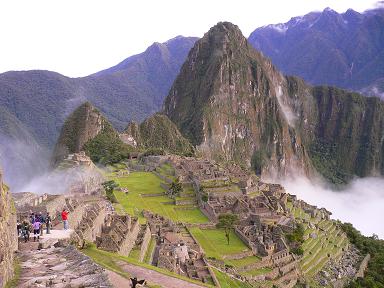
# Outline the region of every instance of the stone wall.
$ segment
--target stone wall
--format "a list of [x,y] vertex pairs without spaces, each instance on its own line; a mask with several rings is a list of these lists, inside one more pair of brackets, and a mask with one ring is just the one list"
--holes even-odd
[[145,231],[142,242],[140,249],[140,253],[139,260],[141,262],[143,261],[147,251],[149,244],[151,240],[151,232],[149,227],[147,224]]
[[368,263],[370,259],[370,254],[367,254],[364,258],[359,267],[359,269],[355,276],[355,279],[360,278],[364,278],[364,273],[368,265]]
[[16,212],[11,195],[7,187],[3,183],[2,173],[0,169],[0,287],[4,287],[5,283],[13,277],[14,269],[14,253],[18,248],[18,243],[16,229],[16,219],[17,217]]
[[130,233],[127,234],[127,235],[120,247],[120,249],[117,253],[123,256],[129,256],[129,254],[134,246],[139,232],[140,230],[140,224],[138,220],[136,220],[134,224],[133,222],[131,228]]

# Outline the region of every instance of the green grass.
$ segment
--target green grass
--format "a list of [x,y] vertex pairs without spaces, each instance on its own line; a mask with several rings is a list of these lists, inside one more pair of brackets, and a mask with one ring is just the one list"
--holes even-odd
[[134,247],[129,254],[129,258],[130,257],[134,259],[139,260],[140,252],[140,251],[139,247]]
[[243,272],[240,274],[252,276],[256,276],[260,275],[265,274],[272,271],[272,269],[270,268],[258,268],[260,269],[256,269],[248,271]]
[[243,267],[248,265],[251,264],[258,262],[261,260],[259,257],[255,256],[249,256],[247,257],[239,259],[227,260],[226,261],[227,263],[235,267]]
[[138,216],[142,224],[145,220],[141,214],[142,213],[136,214],[144,209],[161,215],[175,222],[194,223],[204,223],[208,222],[208,218],[197,208],[190,210],[176,210],[177,206],[172,204],[164,204],[165,202],[169,202],[173,200],[166,196],[146,197],[142,197],[141,194],[156,194],[165,192],[163,188],[160,185],[162,180],[152,173],[148,172],[134,172],[127,176],[118,178],[113,178],[121,187],[125,187],[129,189],[128,195],[121,191],[114,191],[115,196],[124,209],[128,214]]
[[[136,259],[129,257],[122,256],[117,254],[97,249],[95,244],[88,244],[86,248],[80,251],[86,255],[90,257],[93,261],[107,269],[112,271],[128,279],[131,275],[123,270],[117,263],[120,261],[122,261],[161,273],[165,275],[180,279],[185,281],[207,287],[213,287],[199,281],[193,280],[187,277],[182,276],[164,269],[159,268],[148,264],[140,262]],[[149,287],[154,287],[153,285]]]
[[156,168],[156,171],[160,174],[167,177],[172,180],[174,180],[177,178],[174,175],[175,171],[173,167],[170,164],[166,163]]
[[[244,251],[249,251],[249,249],[241,239],[232,231],[230,235],[230,244],[228,245],[225,235],[223,230],[217,229],[205,229],[203,230],[197,227],[190,227],[189,230],[197,240],[202,247],[208,257],[213,257],[222,260],[225,255],[235,254],[240,253]],[[228,260],[228,264],[230,264],[230,260]]]
[[215,273],[216,277],[219,282],[221,287],[224,288],[251,288],[252,286],[248,284],[232,278],[230,277],[226,274],[214,268],[212,268],[213,272]]
[[146,252],[144,257],[143,262],[145,263],[152,264],[150,263],[151,259],[151,256],[156,244],[156,241],[154,237],[151,237],[151,239]]

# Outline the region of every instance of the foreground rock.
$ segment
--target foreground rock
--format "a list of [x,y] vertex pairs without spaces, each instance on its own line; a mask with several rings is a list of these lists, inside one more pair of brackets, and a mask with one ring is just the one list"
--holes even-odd
[[14,261],[14,253],[17,249],[17,245],[16,224],[16,212],[12,202],[12,198],[9,192],[7,187],[3,184],[2,179],[2,174],[0,169],[0,287],[3,287],[8,280],[13,277],[14,269],[13,263]]
[[110,283],[105,270],[96,264],[88,257],[81,253],[72,246],[66,247],[51,247],[47,249],[36,250],[32,249],[23,251],[21,258],[22,275],[20,279],[18,287],[24,288],[35,287],[53,287],[57,288],[62,287],[113,287]]

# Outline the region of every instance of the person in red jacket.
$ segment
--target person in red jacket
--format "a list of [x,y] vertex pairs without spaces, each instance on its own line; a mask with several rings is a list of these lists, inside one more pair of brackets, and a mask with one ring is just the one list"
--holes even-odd
[[65,210],[67,209],[63,209],[62,214],[61,212],[61,216],[64,226],[64,230],[65,230],[69,229],[68,222],[68,216],[69,212],[67,211]]

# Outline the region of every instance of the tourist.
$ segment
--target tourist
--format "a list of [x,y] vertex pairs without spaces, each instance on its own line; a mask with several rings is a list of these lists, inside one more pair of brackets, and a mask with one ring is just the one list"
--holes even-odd
[[41,223],[40,223],[38,218],[35,218],[35,220],[32,226],[33,226],[34,234],[34,241],[36,241],[36,236],[39,241],[40,236],[40,229]]
[[41,225],[40,230],[40,236],[43,236],[43,233],[45,220],[44,215],[43,217],[42,212],[40,212],[38,216],[39,221]]
[[61,214],[62,219],[64,226],[64,230],[65,230],[69,229],[68,224],[68,216],[69,212],[67,211],[65,210],[67,209],[63,209],[62,213]]
[[19,238],[21,235],[21,230],[22,226],[20,222],[17,220],[17,234]]
[[35,214],[32,212],[31,211],[30,218],[30,224],[33,224],[35,221]]
[[45,221],[46,227],[46,233],[49,234],[50,234],[50,233],[51,217],[49,213],[50,212],[47,212]]
[[30,227],[28,222],[24,220],[22,226],[22,236],[25,242],[29,241],[30,237]]

